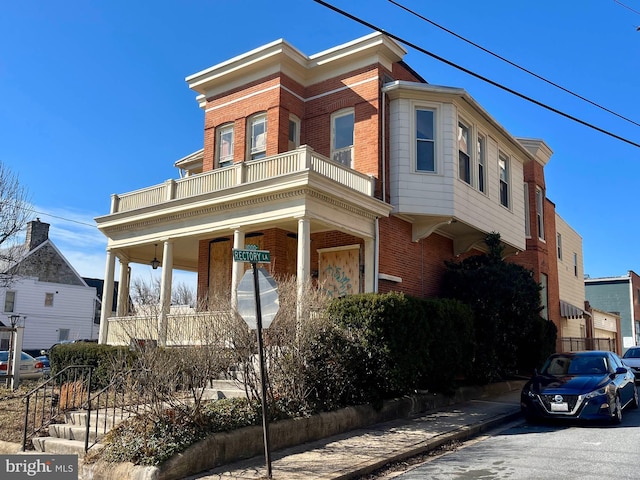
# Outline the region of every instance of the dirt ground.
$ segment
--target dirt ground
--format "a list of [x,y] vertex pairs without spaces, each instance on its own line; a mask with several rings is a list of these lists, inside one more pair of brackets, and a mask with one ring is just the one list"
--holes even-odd
[[25,405],[22,400],[23,395],[37,384],[32,381],[22,383],[15,392],[5,386],[5,380],[0,380],[0,440],[9,442],[22,443],[25,409]]

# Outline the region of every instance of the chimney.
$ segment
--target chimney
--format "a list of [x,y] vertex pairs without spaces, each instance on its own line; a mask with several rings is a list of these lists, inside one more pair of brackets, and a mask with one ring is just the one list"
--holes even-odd
[[48,235],[50,224],[41,222],[39,218],[34,221],[32,221],[27,224],[27,228],[25,244],[30,251],[37,247],[39,245],[48,240]]

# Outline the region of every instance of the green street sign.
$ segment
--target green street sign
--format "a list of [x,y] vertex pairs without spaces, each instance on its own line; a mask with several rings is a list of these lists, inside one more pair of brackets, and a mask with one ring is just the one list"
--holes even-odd
[[234,261],[238,262],[261,263],[270,263],[270,251],[247,249],[233,249],[233,257]]

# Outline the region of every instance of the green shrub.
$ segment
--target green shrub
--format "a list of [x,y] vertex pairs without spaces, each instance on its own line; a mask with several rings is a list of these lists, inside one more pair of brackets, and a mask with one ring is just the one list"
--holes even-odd
[[331,303],[328,310],[329,318],[340,328],[345,329],[345,336],[352,345],[350,349],[355,357],[350,364],[358,377],[357,383],[364,389],[363,393],[370,401],[404,393],[416,387],[420,374],[424,369],[429,358],[427,325],[420,300],[394,292],[386,294],[364,294],[347,296]]
[[145,465],[159,465],[176,454],[185,451],[188,447],[212,434],[228,431],[248,426],[260,425],[262,420],[259,405],[250,403],[245,399],[229,398],[214,401],[206,404],[198,422],[193,421],[193,418],[174,408],[165,410],[165,415],[161,418],[153,417],[149,415],[139,415],[119,424],[107,434],[105,447],[102,452],[102,458],[110,462],[129,462]]
[[94,343],[90,342],[77,342],[79,343],[59,344],[52,348],[49,354],[52,376],[69,366],[80,365],[86,365],[94,367],[92,375],[92,389],[98,389],[107,385],[112,377],[113,373],[120,371],[132,365],[135,355],[128,347],[120,347]]
[[467,305],[455,300],[445,299],[428,299],[423,301],[423,308],[428,321],[430,361],[422,373],[421,382],[421,387],[434,391],[449,393],[455,388],[459,381],[469,379],[475,353],[474,321],[473,312]]

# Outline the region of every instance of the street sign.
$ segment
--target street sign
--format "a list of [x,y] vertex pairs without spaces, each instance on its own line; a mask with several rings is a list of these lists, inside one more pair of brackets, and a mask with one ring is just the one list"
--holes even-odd
[[237,262],[262,263],[270,263],[270,252],[264,250],[242,249],[233,249],[233,260]]
[[[257,272],[262,321],[262,327],[266,329],[270,326],[279,309],[279,301],[276,282],[266,269],[258,267]],[[237,292],[237,308],[238,312],[252,330],[257,328],[256,311],[256,294],[254,284],[253,268],[246,271],[238,285]]]

